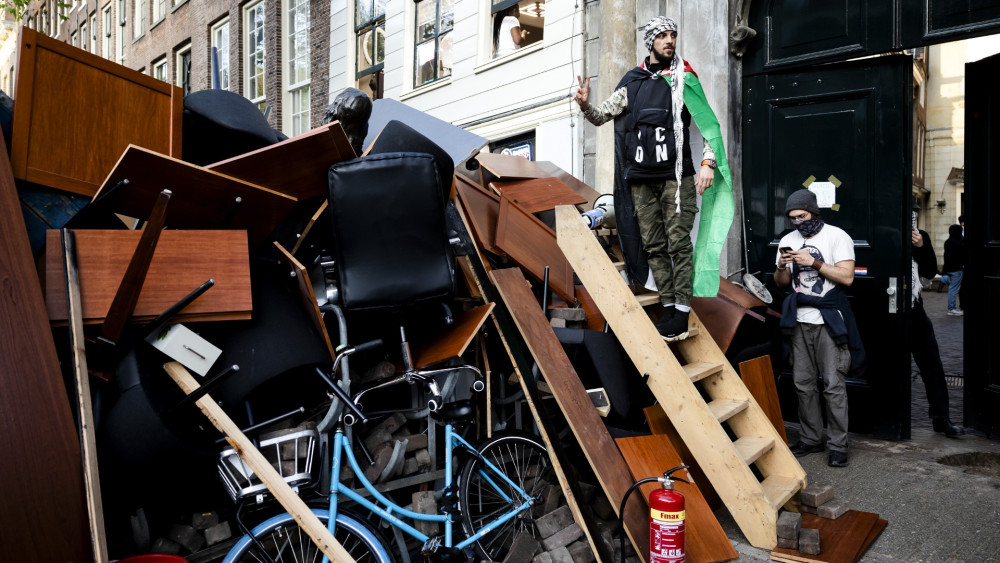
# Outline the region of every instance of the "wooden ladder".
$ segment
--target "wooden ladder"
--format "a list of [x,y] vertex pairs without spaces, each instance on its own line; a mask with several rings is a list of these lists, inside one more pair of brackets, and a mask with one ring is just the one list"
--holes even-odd
[[[751,544],[762,549],[773,549],[777,544],[776,527],[778,509],[806,484],[806,473],[692,310],[689,326],[697,329],[697,334],[677,343],[678,355],[674,355],[593,234],[586,227],[577,210],[570,206],[560,206],[556,210],[558,244],[641,374],[648,374],[647,384]],[[753,464],[764,480],[759,480],[751,469]],[[735,439],[728,434],[722,423],[727,424]]]

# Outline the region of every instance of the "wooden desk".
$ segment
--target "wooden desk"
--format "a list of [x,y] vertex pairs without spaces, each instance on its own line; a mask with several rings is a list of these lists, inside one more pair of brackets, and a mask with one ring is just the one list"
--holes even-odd
[[559,179],[552,177],[536,179],[500,182],[492,182],[491,187],[503,197],[511,200],[528,213],[532,214],[553,209],[559,205],[577,205],[586,203],[587,199],[580,195]]
[[[123,215],[142,218],[147,217],[159,192],[163,189],[170,189],[173,193],[167,216],[167,225],[171,228],[212,229],[229,228],[247,230],[251,243],[265,240],[298,200],[293,197],[130,144],[95,196],[95,201]],[[128,185],[117,189],[113,189],[120,181],[128,179]],[[235,206],[236,198],[241,198],[242,202]]]

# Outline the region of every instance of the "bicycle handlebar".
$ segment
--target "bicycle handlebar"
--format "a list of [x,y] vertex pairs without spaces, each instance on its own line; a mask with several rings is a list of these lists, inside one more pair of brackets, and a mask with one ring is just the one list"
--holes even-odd
[[353,347],[354,348],[350,350],[342,353],[351,353],[360,352],[380,347],[383,345],[383,341],[380,339],[376,339],[369,341]]

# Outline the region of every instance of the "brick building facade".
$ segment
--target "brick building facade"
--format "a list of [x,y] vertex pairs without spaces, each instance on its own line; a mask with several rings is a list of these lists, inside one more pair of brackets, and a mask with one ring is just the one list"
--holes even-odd
[[[46,34],[154,77],[181,86],[187,93],[212,87],[211,69],[212,47],[218,46],[222,86],[247,97],[268,111],[268,122],[275,128],[291,136],[318,126],[329,101],[329,67],[330,15],[329,2],[314,0],[87,0],[33,0],[22,20],[24,24]],[[254,66],[251,60],[263,62]]]

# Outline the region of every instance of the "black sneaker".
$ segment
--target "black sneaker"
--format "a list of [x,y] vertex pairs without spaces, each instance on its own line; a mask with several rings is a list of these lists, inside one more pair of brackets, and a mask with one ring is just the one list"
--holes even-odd
[[830,451],[828,461],[828,465],[831,467],[847,467],[849,464],[849,458],[847,452],[835,451]]
[[654,324],[655,327],[661,334],[673,317],[676,311],[675,307],[672,305],[664,307],[660,317]]
[[660,335],[669,342],[686,339],[688,335],[688,324],[689,312],[675,311],[671,319],[661,326],[657,326]]
[[942,417],[936,417],[932,419],[933,430],[938,433],[942,433],[948,437],[956,438],[965,434],[964,429],[953,424],[949,419]]
[[800,441],[790,447],[790,451],[797,457],[802,457],[809,454],[823,452],[825,449],[824,445],[820,443],[816,444],[806,444]]

